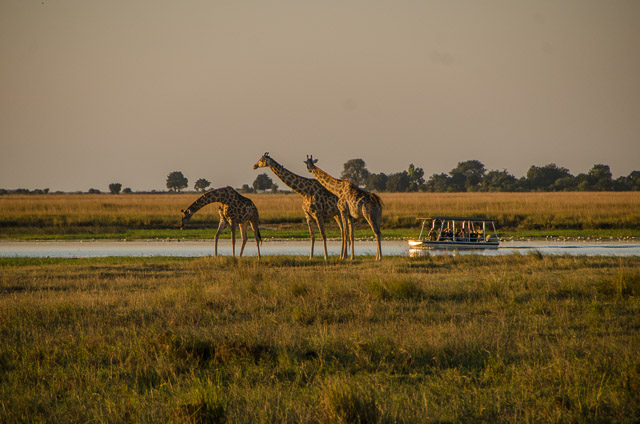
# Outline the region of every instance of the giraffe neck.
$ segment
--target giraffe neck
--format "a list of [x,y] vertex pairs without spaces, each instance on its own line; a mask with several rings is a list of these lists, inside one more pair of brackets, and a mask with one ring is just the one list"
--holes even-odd
[[289,187],[298,193],[302,195],[308,195],[312,194],[311,187],[309,183],[310,179],[300,176],[290,171],[275,161],[276,160],[271,159],[271,163],[269,166],[270,168],[279,179]]
[[224,203],[229,203],[230,196],[228,192],[227,194],[226,188],[221,188],[208,191],[202,195],[197,199],[189,206],[188,210],[193,214],[203,207],[211,203],[217,202]]
[[318,181],[328,190],[339,197],[341,193],[344,186],[349,181],[340,180],[333,177],[321,169],[315,166],[312,167],[311,172]]

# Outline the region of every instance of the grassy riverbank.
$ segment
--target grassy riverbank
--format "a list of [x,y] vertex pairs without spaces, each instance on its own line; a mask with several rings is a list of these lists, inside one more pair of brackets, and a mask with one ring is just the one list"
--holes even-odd
[[[581,193],[383,193],[383,236],[389,238],[406,238],[415,236],[417,231],[416,217],[444,215],[485,217],[495,219],[502,235],[509,237],[595,237],[609,238],[640,237],[640,192],[615,192]],[[85,194],[19,195],[0,196],[0,239],[98,239],[211,238],[218,224],[217,208],[210,206],[204,208],[193,217],[185,231],[179,232],[180,210],[188,206],[198,194],[181,194],[89,195]],[[256,204],[260,212],[264,237],[283,238],[308,238],[308,231],[301,208],[301,198],[295,194],[254,194],[248,195]],[[371,237],[371,232],[360,222],[357,237]],[[339,237],[336,223],[332,222],[328,227],[329,237]],[[230,237],[227,230],[224,237]]]
[[640,258],[530,256],[386,258],[379,264],[368,258],[345,263],[290,257],[245,258],[189,258],[0,259],[0,421],[105,422],[293,422],[300,423],[373,422],[638,422],[640,415]]

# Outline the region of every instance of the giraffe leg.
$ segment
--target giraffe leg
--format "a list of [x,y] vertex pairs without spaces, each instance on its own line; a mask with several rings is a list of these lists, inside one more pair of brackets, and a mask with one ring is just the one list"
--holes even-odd
[[309,259],[313,258],[314,252],[315,236],[313,227],[312,222],[312,218],[308,215],[306,215],[306,221],[309,229],[310,235],[310,240],[311,244],[310,249],[310,254]]
[[226,228],[226,224],[224,220],[221,218],[219,225],[214,237],[214,256],[218,256],[218,241],[220,233]]
[[341,253],[340,258],[345,259],[349,245],[348,232],[348,226],[346,222],[341,215],[337,215],[335,218],[340,230],[341,238]]
[[341,259],[346,259],[349,244],[350,214],[346,203],[340,203],[338,207],[340,214],[340,219],[342,223],[342,238]]
[[351,260],[354,260],[355,254],[354,233],[354,223],[353,219],[349,214],[348,218],[349,226],[349,240],[351,244]]
[[375,224],[374,232],[376,233],[377,243],[377,250],[378,254],[377,256],[377,260],[382,260],[382,256],[381,241],[382,240],[380,227],[381,229],[381,209],[377,214],[374,222]]
[[239,226],[240,231],[242,240],[240,252],[239,256],[242,257],[243,253],[247,240],[247,222],[242,222]]
[[379,218],[373,218],[369,215],[365,215],[365,218],[369,224],[376,238],[377,244],[377,249],[376,260],[381,260],[382,258],[381,243],[380,220]]
[[322,238],[324,250],[324,261],[328,260],[326,237],[324,225],[324,220],[325,219],[316,217],[316,222],[320,232]]
[[346,255],[348,239],[348,225],[346,216],[344,216],[341,212],[340,218],[341,224],[342,222],[341,229],[341,236],[342,238],[341,251],[340,260],[345,259]]
[[261,258],[260,248],[261,238],[259,230],[257,221],[255,222],[250,220],[250,224],[255,236],[258,255],[258,260],[262,259]]
[[[343,244],[345,239],[344,234],[344,229],[343,223],[339,215],[334,217],[337,223],[340,230],[342,244]],[[341,253],[342,255],[342,250]]]
[[353,241],[352,243],[353,233],[352,235],[353,229],[353,223],[352,219],[348,214],[345,219],[346,223],[345,232],[345,244],[344,255],[343,259],[347,259],[348,252],[349,246],[353,247]]
[[235,233],[236,225],[234,221],[230,221],[232,222],[230,223],[232,236],[231,238],[232,244],[232,253],[235,258]]

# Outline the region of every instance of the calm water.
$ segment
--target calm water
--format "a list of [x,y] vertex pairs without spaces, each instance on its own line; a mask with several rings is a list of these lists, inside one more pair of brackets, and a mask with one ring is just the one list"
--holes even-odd
[[[213,243],[206,241],[46,241],[42,242],[20,241],[0,241],[0,257],[71,257],[146,256],[168,256],[193,257],[213,255]],[[446,254],[471,254],[489,256],[519,253],[526,254],[535,251],[551,255],[622,256],[640,256],[640,242],[610,242],[606,243],[525,241],[515,242],[502,242],[498,250],[448,251],[439,250],[421,251],[410,250],[406,241],[384,241],[382,247],[384,256],[403,256],[421,254],[439,255]],[[261,247],[261,255],[289,255],[308,256],[310,247],[309,241],[265,241]],[[355,241],[356,256],[375,255],[376,251],[375,241]],[[220,240],[217,253],[227,256],[231,254],[231,244],[229,240]],[[338,256],[340,252],[340,241],[329,241],[328,245],[329,255]],[[244,254],[248,256],[258,255],[255,243],[250,239],[247,243]],[[323,252],[322,243],[315,242],[315,256],[322,256]],[[238,255],[240,243],[236,243],[236,252]]]

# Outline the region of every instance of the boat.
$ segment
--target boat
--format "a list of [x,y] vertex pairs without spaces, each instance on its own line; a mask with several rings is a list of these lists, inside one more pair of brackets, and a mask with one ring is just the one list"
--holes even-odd
[[[480,218],[470,218],[458,217],[438,216],[436,217],[417,218],[418,221],[422,221],[421,231],[417,239],[412,239],[408,240],[410,248],[415,249],[497,249],[499,245],[499,241],[495,226],[495,221],[490,219]],[[428,229],[426,229],[428,223]]]

